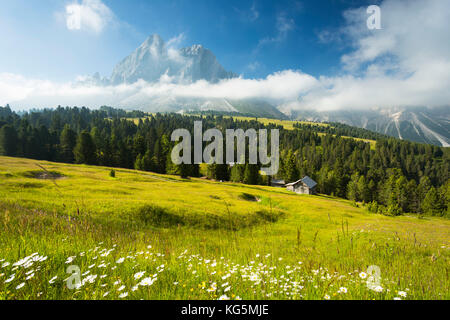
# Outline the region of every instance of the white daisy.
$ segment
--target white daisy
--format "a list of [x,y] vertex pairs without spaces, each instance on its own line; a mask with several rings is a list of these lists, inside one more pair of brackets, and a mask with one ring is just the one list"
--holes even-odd
[[25,282],[22,283],[17,286],[16,285],[16,290],[18,290],[22,288],[25,284]]

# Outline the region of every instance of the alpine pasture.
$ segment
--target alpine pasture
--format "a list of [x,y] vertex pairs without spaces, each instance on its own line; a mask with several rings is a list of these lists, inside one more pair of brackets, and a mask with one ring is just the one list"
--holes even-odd
[[[328,196],[300,195],[278,188],[210,181],[198,178],[184,179],[179,177],[115,168],[115,178],[110,175],[111,168],[55,163],[17,158],[0,157],[0,299],[449,299],[450,222],[443,218],[408,216],[392,217],[370,213],[360,204]],[[73,267],[80,271],[79,279],[72,273]]]

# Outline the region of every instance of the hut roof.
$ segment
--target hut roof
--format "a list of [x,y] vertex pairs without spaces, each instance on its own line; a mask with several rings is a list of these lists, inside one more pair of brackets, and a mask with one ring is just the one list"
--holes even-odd
[[313,188],[317,185],[317,182],[316,182],[308,176],[305,176],[304,178],[288,184],[285,185],[287,186],[291,186],[296,185],[301,182],[305,184],[308,188],[312,189]]

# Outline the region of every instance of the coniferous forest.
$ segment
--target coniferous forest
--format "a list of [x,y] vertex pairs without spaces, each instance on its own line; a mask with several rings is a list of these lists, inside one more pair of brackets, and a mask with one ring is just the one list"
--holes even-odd
[[[35,110],[24,113],[15,113],[8,106],[0,108],[0,155],[63,162],[125,168],[180,175],[184,177],[197,177],[201,175],[200,165],[174,165],[169,156],[175,143],[169,140],[174,129],[185,128],[192,133],[194,121],[203,120],[203,130],[210,128],[227,129],[280,129],[280,169],[276,177],[289,182],[295,181],[307,175],[318,182],[318,193],[346,198],[365,205],[369,211],[392,215],[400,215],[404,213],[415,213],[423,215],[448,216],[448,207],[450,196],[449,169],[450,165],[450,149],[446,148],[400,140],[362,129],[339,124],[325,126],[302,124],[294,124],[294,130],[286,130],[274,124],[264,125],[256,120],[242,121],[221,115],[200,115],[158,114],[152,115],[139,111],[129,112],[108,107],[92,110],[82,107]],[[207,166],[205,174],[211,179],[252,184],[270,184],[270,178],[259,174],[260,165],[225,165],[213,164]],[[375,145],[349,137],[377,140]]]

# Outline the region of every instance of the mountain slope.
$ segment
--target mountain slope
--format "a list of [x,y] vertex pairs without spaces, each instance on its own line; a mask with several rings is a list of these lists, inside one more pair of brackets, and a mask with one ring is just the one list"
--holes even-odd
[[293,110],[288,112],[291,118],[300,120],[317,121],[338,122],[362,128],[399,138],[417,142],[433,144],[446,147],[450,147],[450,114],[448,106],[434,109],[424,108],[394,109],[384,110],[365,110],[361,111],[355,110],[347,111],[343,110],[333,111],[325,111],[321,112],[309,110]]

